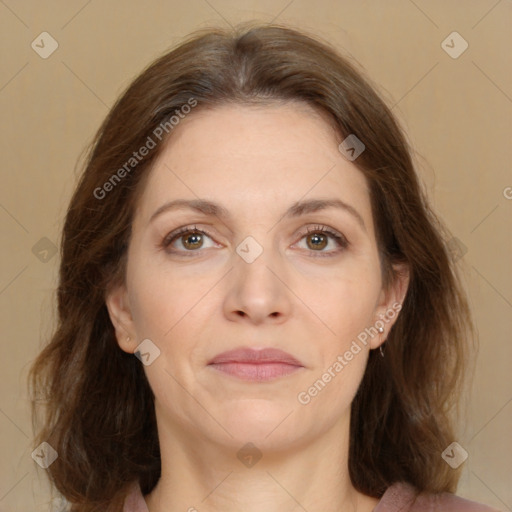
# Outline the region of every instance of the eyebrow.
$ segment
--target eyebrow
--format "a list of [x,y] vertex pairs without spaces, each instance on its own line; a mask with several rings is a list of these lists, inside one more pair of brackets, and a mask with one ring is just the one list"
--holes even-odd
[[[340,209],[348,213],[355,218],[362,228],[366,231],[366,227],[363,219],[360,213],[352,206],[337,198],[331,199],[313,199],[295,202],[287,209],[282,218],[294,218],[332,208]],[[208,200],[202,199],[184,200],[186,199],[177,199],[165,203],[156,210],[152,215],[148,223],[150,223],[157,217],[167,211],[179,209],[190,209],[206,215],[216,216],[222,219],[230,219],[231,216],[228,210],[219,204]]]

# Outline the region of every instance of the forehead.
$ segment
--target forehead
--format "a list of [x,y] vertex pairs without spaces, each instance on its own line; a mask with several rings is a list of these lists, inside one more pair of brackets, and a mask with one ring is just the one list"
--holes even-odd
[[343,157],[338,148],[342,139],[325,116],[303,103],[278,103],[269,105],[224,105],[209,109],[197,109],[176,126],[150,172],[139,206],[139,215],[147,220],[156,208],[167,201],[180,198],[209,198],[233,208],[236,214],[254,216],[255,208],[262,213],[273,211],[277,214],[294,202],[311,197],[336,197],[356,206],[367,223],[371,224],[371,207],[366,180],[363,174],[354,164]]

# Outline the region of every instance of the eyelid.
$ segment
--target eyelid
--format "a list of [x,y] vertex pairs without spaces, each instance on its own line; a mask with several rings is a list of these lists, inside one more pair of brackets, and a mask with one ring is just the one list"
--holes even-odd
[[[165,236],[162,241],[161,246],[165,249],[175,240],[184,235],[188,233],[198,232],[207,236],[213,239],[213,235],[209,231],[202,228],[198,228],[196,224],[183,226],[174,230]],[[185,251],[191,253],[195,251]],[[183,253],[183,251],[177,251]]]

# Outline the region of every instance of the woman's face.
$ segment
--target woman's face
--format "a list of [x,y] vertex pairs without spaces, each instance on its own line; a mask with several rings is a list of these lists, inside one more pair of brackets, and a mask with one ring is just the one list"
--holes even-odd
[[[290,103],[259,107],[234,105],[194,112],[179,123],[153,168],[135,215],[128,255],[126,285],[114,290],[106,299],[122,350],[133,353],[144,339],[141,351],[147,377],[154,393],[159,429],[229,444],[238,448],[250,440],[261,449],[290,447],[322,434],[339,422],[347,422],[350,406],[364,373],[369,351],[384,341],[396,315],[401,296],[396,288],[384,291],[367,184],[362,173],[338,150],[340,140],[326,121],[307,105]],[[223,352],[246,348],[256,350],[271,348],[284,351],[297,361],[293,366],[283,355],[250,363],[252,353],[236,354],[212,361]],[[217,216],[211,206],[200,211],[187,206],[161,208],[176,200],[215,203]],[[315,209],[315,201],[336,201],[338,205]],[[377,326],[384,326],[385,333],[377,333]]]

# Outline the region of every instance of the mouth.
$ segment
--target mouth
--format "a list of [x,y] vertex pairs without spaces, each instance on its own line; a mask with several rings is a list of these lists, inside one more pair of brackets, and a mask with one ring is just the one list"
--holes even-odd
[[213,358],[207,365],[218,371],[242,380],[258,382],[264,382],[278,379],[296,372],[304,367],[301,362],[289,354],[281,350],[272,348],[254,349],[244,347],[222,353]]

